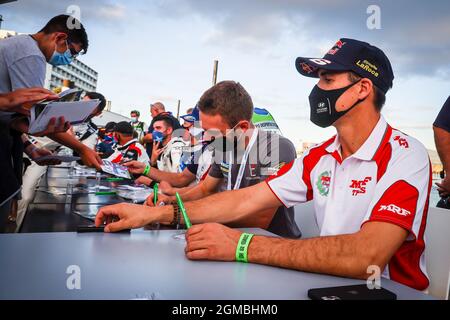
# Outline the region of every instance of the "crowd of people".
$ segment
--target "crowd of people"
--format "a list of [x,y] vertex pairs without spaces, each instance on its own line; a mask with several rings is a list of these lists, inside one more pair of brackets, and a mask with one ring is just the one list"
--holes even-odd
[[[335,126],[337,134],[326,141],[312,147],[298,159],[293,143],[283,136],[257,128],[252,121],[254,107],[251,96],[239,82],[223,81],[206,90],[201,96],[196,106],[187,111],[182,124],[159,101],[150,105],[151,121],[147,129],[138,110],[130,112],[131,122],[108,123],[103,129],[95,126],[95,118],[105,109],[106,99],[101,93],[87,92],[83,99],[97,99],[101,102],[84,123],[71,127],[63,117],[51,120],[44,131],[33,135],[28,134],[28,115],[33,104],[44,99],[58,99],[57,95],[43,88],[46,62],[55,65],[70,64],[78,55],[87,53],[89,44],[85,28],[68,29],[66,15],[53,17],[39,32],[32,35],[20,35],[0,41],[0,169],[4,175],[0,189],[0,228],[13,219],[19,227],[47,165],[59,164],[54,160],[38,161],[41,156],[54,154],[63,145],[73,150],[83,164],[100,170],[103,159],[126,166],[138,185],[159,186],[156,204],[152,194],[143,205],[124,203],[102,207],[96,216],[96,226],[105,225],[106,233],[141,227],[156,222],[169,225],[179,225],[187,222],[180,212],[185,209],[193,225],[186,233],[186,256],[190,259],[200,259],[250,262],[300,270],[356,278],[368,278],[368,266],[378,266],[385,277],[420,290],[426,289],[429,283],[425,265],[425,233],[432,177],[428,153],[419,141],[390,126],[381,114],[388,91],[393,87],[394,75],[389,59],[381,49],[365,42],[342,38],[321,58],[296,58],[295,67],[302,76],[319,79],[309,95],[311,122],[323,128]],[[433,126],[437,148],[446,173],[450,172],[450,97],[438,115]],[[316,220],[320,231],[319,238],[301,239],[301,227],[295,222],[294,205],[313,200]],[[450,180],[448,173],[437,186],[442,200],[439,206],[449,208]],[[256,227],[268,230],[280,237],[259,236],[240,232],[232,227]]]

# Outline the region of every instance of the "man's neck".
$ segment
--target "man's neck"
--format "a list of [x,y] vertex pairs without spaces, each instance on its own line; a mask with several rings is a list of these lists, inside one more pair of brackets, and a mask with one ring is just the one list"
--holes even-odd
[[[368,106],[360,106],[358,112],[354,112],[351,116],[345,119],[343,118],[340,119],[341,122],[336,126],[341,147],[341,156],[343,160],[356,152],[364,143],[368,138],[377,124],[380,118],[380,114]],[[372,110],[369,112],[366,110]]]
[[39,33],[32,34],[31,36],[36,42],[40,50],[46,58],[48,62],[49,57],[47,55],[46,51],[47,51],[43,44],[44,42],[43,40],[45,35],[43,33],[37,32]]
[[126,145],[128,143],[132,140],[133,140],[133,137],[129,138],[126,138],[122,140],[119,144],[122,146]]
[[167,136],[163,139],[162,144],[162,146],[166,146],[170,141],[172,138],[170,134],[169,136]]

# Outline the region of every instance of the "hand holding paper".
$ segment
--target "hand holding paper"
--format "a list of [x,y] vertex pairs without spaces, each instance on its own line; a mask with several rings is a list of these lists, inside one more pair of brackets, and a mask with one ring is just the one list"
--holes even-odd
[[66,121],[70,122],[70,124],[74,124],[81,123],[93,112],[100,102],[99,100],[89,100],[87,101],[64,102],[54,101],[44,104],[37,104],[31,109],[29,121],[29,133],[33,134],[44,131],[49,124],[52,118],[64,117]]
[[122,165],[117,164],[112,162],[108,160],[103,160],[103,164],[101,168],[104,172],[109,173],[115,176],[128,179],[131,179],[130,173],[128,172],[128,168]]
[[[70,127],[70,123],[65,120],[64,116],[57,118],[50,118],[46,126],[41,129],[43,130],[39,132],[35,132],[31,135],[40,137],[42,136],[46,136],[57,133],[66,132]],[[15,130],[19,132],[26,133],[30,133],[29,124],[29,120],[25,117],[19,117],[11,122],[10,127]]]

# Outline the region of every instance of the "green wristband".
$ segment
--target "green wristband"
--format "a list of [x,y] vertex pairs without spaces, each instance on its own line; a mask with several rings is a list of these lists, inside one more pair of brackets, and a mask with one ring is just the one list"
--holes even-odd
[[148,176],[146,175],[150,172],[150,168],[152,168],[148,165],[147,164],[143,172],[144,177],[145,176]]
[[246,233],[242,233],[239,240],[236,250],[236,261],[240,262],[244,262],[247,263],[248,261],[248,247],[254,234]]

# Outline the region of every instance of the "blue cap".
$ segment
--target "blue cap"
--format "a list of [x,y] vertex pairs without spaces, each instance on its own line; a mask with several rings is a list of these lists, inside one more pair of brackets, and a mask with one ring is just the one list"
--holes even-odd
[[199,121],[200,121],[199,114],[199,110],[197,106],[195,106],[190,114],[188,114],[181,116],[182,119],[187,122],[192,123]]
[[341,38],[327,53],[323,58],[312,58],[298,57],[295,64],[299,73],[305,76],[312,77],[319,77],[318,72],[319,69],[334,71],[352,71],[361,77],[370,79],[372,83],[385,93],[392,87],[394,76],[392,68],[389,60],[382,50],[365,42],[353,39]]

